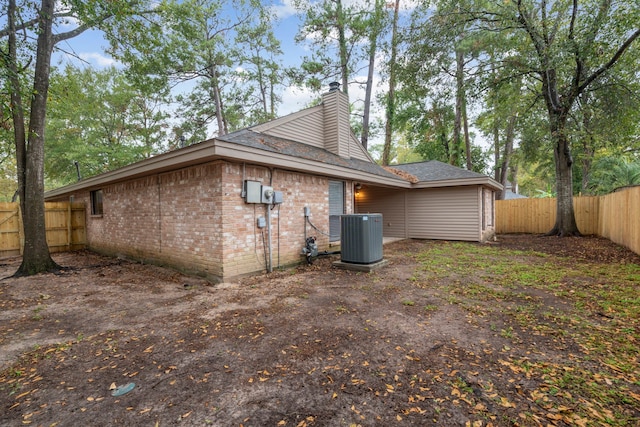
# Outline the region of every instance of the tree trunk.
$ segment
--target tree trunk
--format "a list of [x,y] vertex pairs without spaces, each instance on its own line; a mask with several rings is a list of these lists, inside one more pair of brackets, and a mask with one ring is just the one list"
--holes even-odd
[[226,123],[224,119],[223,107],[219,88],[219,84],[217,70],[215,66],[212,66],[211,73],[211,80],[214,102],[216,110],[215,114],[218,127],[218,136],[225,135],[227,132]]
[[463,127],[464,140],[466,153],[466,162],[467,170],[471,171],[473,168],[472,157],[471,144],[469,132],[468,121],[466,106],[466,99],[463,98],[463,107],[462,111]]
[[391,54],[389,64],[389,88],[386,112],[385,137],[382,158],[382,164],[387,166],[390,162],[390,155],[392,139],[392,134],[393,122],[395,118],[395,90],[396,80],[395,65],[397,53],[397,27],[399,15],[399,8],[400,0],[396,0],[395,2],[391,41]]
[[576,223],[573,202],[573,191],[572,168],[573,160],[570,151],[570,147],[565,128],[566,122],[566,113],[562,112],[556,112],[551,115],[551,132],[554,143],[554,157],[556,168],[556,188],[557,208],[556,221],[554,227],[546,235],[550,236],[555,235],[560,237],[577,236],[581,236]]
[[345,22],[342,4],[342,0],[337,0],[337,21],[336,21],[338,33],[338,37],[340,61],[340,65],[342,84],[342,89],[345,94],[348,94],[348,77],[349,73],[348,64],[348,53],[345,29]]
[[377,51],[377,43],[380,32],[382,8],[385,6],[382,0],[376,0],[372,27],[374,28],[369,35],[369,45],[368,72],[365,91],[365,95],[363,115],[363,125],[361,137],[361,144],[367,150],[370,131],[370,116],[371,102],[373,90],[373,85],[375,62],[375,58]]
[[459,157],[462,138],[461,137],[462,127],[463,93],[464,76],[463,75],[463,62],[464,60],[462,51],[458,49],[456,52],[456,84],[455,107],[455,116],[453,134],[452,149],[450,152],[449,163],[456,166],[460,166],[460,161]]
[[26,138],[24,108],[21,95],[21,83],[18,68],[15,16],[17,12],[16,7],[15,0],[9,0],[8,9],[8,25],[9,29],[8,42],[9,55],[5,63],[8,70],[11,96],[11,111],[14,131],[18,185],[17,195],[20,203],[22,212],[24,212],[25,188],[24,182],[26,165]]
[[504,152],[502,156],[502,161],[499,169],[500,171],[499,181],[503,188],[498,197],[499,200],[504,200],[508,178],[508,174],[510,167],[510,162],[513,152],[513,147],[515,135],[515,127],[517,119],[517,114],[512,114],[509,118],[507,125],[505,140]]
[[[494,115],[492,129],[493,136],[494,156],[494,166],[495,164],[494,173],[494,179],[500,183],[501,170],[500,141],[498,122],[494,107]],[[502,199],[502,195],[498,194],[496,199]]]
[[368,148],[368,144],[370,124],[370,115],[371,101],[373,89],[373,82],[375,62],[375,58],[377,47],[377,32],[374,32],[370,39],[370,41],[368,71],[365,94],[363,117],[363,127],[361,137],[361,144],[366,149]]
[[43,0],[39,14],[37,48],[33,91],[32,95],[25,169],[24,186],[24,200],[21,200],[25,241],[22,264],[15,274],[16,276],[36,274],[42,272],[56,270],[60,268],[51,258],[46,238],[44,198],[44,136],[46,113],[46,107],[49,83],[51,53],[53,45],[52,22],[54,10],[54,0]]

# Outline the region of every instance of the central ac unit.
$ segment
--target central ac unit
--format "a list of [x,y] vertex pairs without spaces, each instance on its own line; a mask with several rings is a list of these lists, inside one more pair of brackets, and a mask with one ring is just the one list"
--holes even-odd
[[382,214],[351,214],[341,216],[341,261],[346,263],[363,264],[371,264],[382,260],[383,256],[383,225]]

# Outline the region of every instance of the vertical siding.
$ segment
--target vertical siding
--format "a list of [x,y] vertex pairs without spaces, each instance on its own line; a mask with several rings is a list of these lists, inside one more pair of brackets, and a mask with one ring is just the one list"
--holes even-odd
[[349,157],[365,161],[371,161],[370,157],[368,156],[367,152],[361,144],[360,141],[355,138],[352,134],[349,139]]
[[406,190],[364,186],[355,197],[357,213],[381,213],[383,221],[383,235],[386,237],[398,237],[402,238],[406,237],[405,206]]
[[479,213],[481,210],[478,186],[468,186],[466,187],[455,187],[436,189],[427,189],[413,190],[407,194],[407,229],[408,237],[413,238],[456,240],[476,241],[480,240],[480,217]]

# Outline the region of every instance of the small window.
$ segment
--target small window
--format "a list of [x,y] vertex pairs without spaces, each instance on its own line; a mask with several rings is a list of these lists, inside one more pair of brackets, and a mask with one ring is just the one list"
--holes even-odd
[[90,192],[91,200],[91,215],[99,216],[103,215],[103,197],[102,190],[96,190]]

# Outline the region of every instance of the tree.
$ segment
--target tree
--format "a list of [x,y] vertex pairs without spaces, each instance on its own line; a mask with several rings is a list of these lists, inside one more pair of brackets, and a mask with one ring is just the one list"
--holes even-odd
[[[622,77],[618,69],[628,52],[637,49],[637,39],[640,35],[640,3],[610,0],[519,0],[500,2],[487,2],[483,0],[460,0],[439,4],[431,20],[434,24],[444,23],[470,35],[499,34],[504,42],[494,46],[498,51],[499,66],[508,71],[512,79],[523,79],[523,86],[530,95],[543,103],[548,137],[553,154],[557,197],[557,215],[555,224],[548,234],[562,236],[579,235],[573,208],[573,141],[575,137],[570,126],[572,116],[576,111],[578,99],[586,92],[596,90],[601,81],[614,73]],[[477,57],[478,70],[488,70],[493,56],[485,54]],[[532,149],[542,146],[534,143]]]
[[398,27],[400,0],[395,0],[394,7],[391,41],[391,52],[388,66],[389,68],[389,87],[387,95],[385,113],[386,113],[385,134],[385,139],[382,157],[382,165],[389,165],[390,159],[390,153],[392,141],[392,132],[395,119],[396,105],[396,99],[395,95],[396,87],[396,64],[398,44]]
[[322,90],[322,85],[329,81],[341,82],[343,92],[349,93],[351,85],[356,84],[364,88],[365,93],[364,100],[352,99],[352,103],[362,103],[362,118],[356,127],[360,130],[360,139],[363,146],[367,149],[371,131],[371,107],[374,101],[373,94],[376,56],[380,54],[381,46],[388,21],[385,11],[385,2],[381,0],[356,3],[339,0],[325,0],[315,3],[302,0],[296,0],[295,4],[301,11],[303,22],[296,39],[299,43],[306,42],[313,51],[312,55],[304,58],[299,72],[293,72],[295,81],[316,91]]
[[213,1],[203,0],[170,1],[162,2],[157,8],[157,20],[148,22],[142,35],[138,32],[125,31],[112,40],[112,54],[130,67],[132,75],[141,81],[153,79],[159,87],[173,86],[189,83],[191,90],[176,98],[179,104],[178,117],[182,122],[174,129],[177,139],[184,139],[187,144],[196,142],[214,134],[222,135],[246,125],[253,120],[264,120],[271,117],[279,101],[274,87],[282,83],[282,72],[276,58],[281,54],[280,45],[273,35],[269,11],[256,0]]
[[36,55],[29,123],[27,128],[25,121],[25,110],[22,100],[22,90],[20,78],[21,68],[18,62],[18,26],[22,19],[18,17],[19,11],[14,0],[9,0],[8,9],[8,52],[2,55],[9,74],[11,97],[11,107],[15,139],[19,197],[24,227],[25,242],[22,263],[15,275],[27,275],[60,268],[51,258],[46,240],[44,217],[44,135],[47,95],[48,90],[50,63],[54,40],[52,25],[54,13],[54,0],[43,0],[36,14],[37,36]]
[[[118,13],[129,14],[132,10],[127,2],[111,2],[106,5],[101,2],[69,2],[66,9],[56,10],[54,0],[42,0],[39,5],[33,2],[18,5],[15,0],[7,0],[7,26],[0,30],[0,37],[6,38],[6,48],[1,52],[0,56],[7,73],[11,98],[10,106],[16,151],[18,189],[25,236],[23,258],[16,275],[29,275],[60,268],[51,258],[46,239],[44,203],[44,151],[45,127],[52,52],[57,44],[74,37],[91,27],[101,24]],[[71,30],[60,33],[53,33],[53,22],[74,17],[80,24]],[[26,91],[24,85],[26,72],[32,72],[29,108],[23,103],[23,95]],[[35,54],[35,63],[32,69],[30,64],[32,54]]]
[[65,185],[78,179],[74,162],[77,162],[83,177],[95,175],[147,158],[166,149],[166,131],[168,114],[159,107],[169,102],[167,93],[146,93],[149,88],[142,85],[135,86],[129,82],[124,72],[112,67],[103,70],[83,69],[67,66],[61,71],[53,69],[51,79],[45,149],[47,153],[45,161],[46,183]]
[[367,69],[367,78],[365,88],[365,96],[363,110],[361,141],[362,146],[367,150],[369,138],[371,132],[370,119],[370,113],[371,109],[376,55],[378,54],[378,49],[379,39],[382,33],[384,26],[384,16],[383,9],[385,5],[383,0],[376,0],[371,19],[364,23],[369,30],[368,64]]
[[595,194],[606,194],[622,187],[640,185],[640,157],[619,157],[604,157],[597,160],[594,167],[594,171],[589,183],[590,187]]
[[[556,179],[557,201],[557,215],[555,224],[548,235],[571,236],[580,234],[575,219],[573,204],[572,154],[571,141],[567,126],[569,117],[579,97],[612,70],[620,59],[640,35],[638,24],[640,17],[640,8],[632,3],[604,0],[579,2],[549,1],[538,2],[519,0],[499,13],[509,26],[525,33],[527,44],[522,46],[529,49],[534,60],[527,69],[536,76],[540,83],[539,94],[544,101],[548,117],[548,128],[552,139]],[[486,15],[480,15],[484,21],[490,18]]]
[[[458,4],[449,2],[428,2],[424,1],[413,11],[410,31],[403,31],[402,42],[407,48],[398,62],[398,72],[403,101],[397,108],[406,109],[406,113],[397,112],[399,117],[409,116],[418,104],[437,106],[429,115],[433,118],[444,117],[440,114],[445,106],[444,102],[450,103],[454,111],[453,126],[453,135],[444,139],[439,137],[437,144],[446,143],[445,152],[449,155],[444,161],[470,170],[474,169],[473,152],[467,108],[474,96],[472,90],[476,77],[473,73],[473,67],[477,67],[477,52],[484,42],[485,35],[467,30],[468,20],[461,18]],[[420,141],[423,149],[426,141]]]

